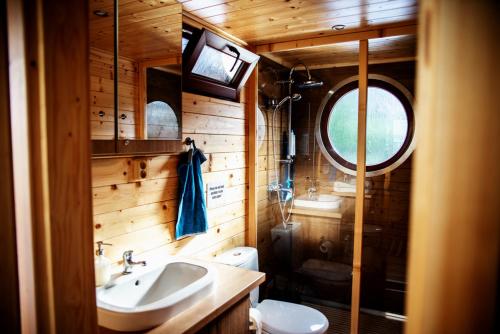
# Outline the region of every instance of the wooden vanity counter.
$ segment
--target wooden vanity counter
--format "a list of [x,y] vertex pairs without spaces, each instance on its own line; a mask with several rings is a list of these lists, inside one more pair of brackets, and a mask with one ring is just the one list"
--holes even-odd
[[[213,285],[211,294],[188,309],[180,313],[163,324],[149,331],[150,334],[169,333],[195,333],[201,330],[228,310],[233,306],[248,298],[249,292],[265,281],[265,274],[260,272],[252,271],[217,263],[212,263],[215,270],[215,279]],[[248,324],[248,320],[241,319]]]

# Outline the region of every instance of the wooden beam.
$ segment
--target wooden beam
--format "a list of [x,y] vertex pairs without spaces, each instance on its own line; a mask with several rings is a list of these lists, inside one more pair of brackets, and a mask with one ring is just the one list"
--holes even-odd
[[9,85],[8,68],[9,64],[8,57],[7,25],[6,2],[1,2],[0,7],[0,107],[0,168],[2,179],[0,186],[0,237],[2,241],[0,244],[0,254],[2,254],[3,263],[0,268],[0,277],[2,277],[2,283],[0,286],[0,296],[2,296],[2,301],[0,304],[0,325],[3,330],[10,333],[21,333],[19,298],[16,240],[14,182],[13,178],[10,121],[9,108]]
[[[417,61],[416,55],[411,57],[401,57],[381,59],[368,60],[368,65],[382,64],[393,63],[406,62],[413,61]],[[315,65],[308,65],[309,69],[312,70],[318,69],[337,68],[343,67],[358,66],[359,62],[346,62],[344,63],[334,63]],[[303,69],[299,69],[296,71],[306,71]],[[268,58],[268,53],[264,56]]]
[[249,184],[248,199],[248,228],[247,245],[253,247],[257,247],[257,198],[258,168],[257,164],[258,160],[257,131],[257,119],[258,83],[258,64],[253,71],[246,84],[246,105],[248,121],[248,180]]
[[418,144],[414,159],[410,220],[409,260],[406,333],[495,333],[495,305],[498,309],[500,230],[500,146],[497,141],[500,130],[500,115],[498,107],[498,81],[500,77],[499,42],[500,26],[498,22],[499,1],[445,1],[425,0],[420,2],[420,19],[418,48],[417,85]]
[[155,67],[167,65],[178,65],[182,64],[182,55],[173,55],[170,57],[164,57],[160,58],[150,59],[140,60],[139,64],[146,68],[149,67]]
[[358,334],[358,329],[360,302],[360,297],[362,254],[363,222],[366,160],[366,130],[367,108],[368,78],[368,40],[361,40],[359,47],[359,89],[358,112],[358,129],[357,152],[355,213],[354,236],[353,261],[352,296],[351,313],[351,328],[350,332],[353,334]]
[[[261,55],[285,67],[289,69],[293,68],[293,64],[276,55],[272,53],[266,53]],[[306,70],[304,69],[303,69],[304,71]]]
[[380,38],[404,35],[415,35],[417,31],[417,25],[414,23],[403,23],[398,25],[364,28],[364,30],[355,30],[347,31],[326,36],[292,40],[266,44],[256,45],[256,52],[259,54],[263,54],[271,52],[285,51],[309,48],[354,41]]

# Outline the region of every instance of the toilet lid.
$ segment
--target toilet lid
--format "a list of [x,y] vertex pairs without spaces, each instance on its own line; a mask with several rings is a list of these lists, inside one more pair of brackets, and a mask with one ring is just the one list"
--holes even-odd
[[328,319],[320,312],[307,306],[274,300],[265,300],[256,307],[262,313],[262,322],[263,330],[272,334],[323,334],[328,328]]

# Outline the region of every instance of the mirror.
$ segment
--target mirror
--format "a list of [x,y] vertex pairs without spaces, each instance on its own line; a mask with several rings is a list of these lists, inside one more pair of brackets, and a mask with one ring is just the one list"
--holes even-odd
[[[161,153],[181,151],[182,119],[182,81],[181,70],[182,48],[182,5],[174,0],[155,1],[127,0],[90,0],[91,64],[93,49],[98,48],[107,62],[106,78],[91,74],[91,94],[96,93],[97,98],[92,100],[103,107],[96,111],[92,110],[92,121],[96,123],[92,128],[93,153],[99,155]],[[98,113],[106,106],[104,118],[95,120],[94,112]],[[105,83],[93,88],[92,81]],[[103,93],[107,94],[102,99],[98,97]],[[106,136],[101,135],[106,128]],[[97,92],[101,88],[105,92]]]
[[146,86],[145,127],[145,137],[150,140],[181,139],[181,121],[182,117],[181,110],[182,102],[179,98],[182,94],[182,69],[179,64],[152,67],[145,68],[146,76]]
[[113,0],[89,1],[89,54],[90,96],[91,140],[104,143],[108,142],[112,144],[115,138],[114,85],[114,60],[113,37]]

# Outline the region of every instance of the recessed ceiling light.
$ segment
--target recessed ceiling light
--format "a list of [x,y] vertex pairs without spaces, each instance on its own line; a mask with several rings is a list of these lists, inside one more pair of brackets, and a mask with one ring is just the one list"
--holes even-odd
[[334,30],[338,30],[336,31],[343,30],[346,26],[343,24],[335,24],[337,25],[333,25],[332,28]]
[[104,10],[99,9],[94,11],[93,10],[94,15],[101,17],[107,17],[109,16],[108,12]]

